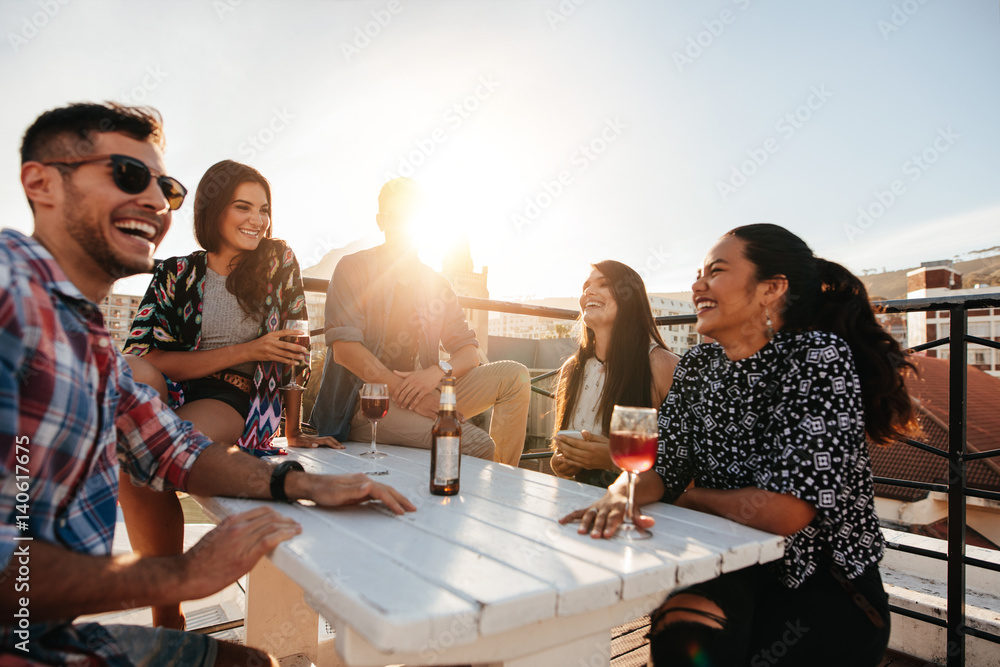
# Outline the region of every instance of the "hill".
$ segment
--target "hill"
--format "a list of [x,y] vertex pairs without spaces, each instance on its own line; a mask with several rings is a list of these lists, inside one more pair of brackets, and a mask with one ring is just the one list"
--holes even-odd
[[[963,276],[963,287],[971,287],[976,283],[992,285],[1000,285],[1000,254],[986,257],[954,262],[954,269]],[[906,274],[911,268],[894,271],[859,276],[866,287],[870,296],[889,300],[896,299],[902,299],[906,297]]]
[[317,278],[326,280],[330,279],[337,264],[342,257],[367,248],[372,247],[371,243],[364,240],[356,240],[341,248],[335,248],[326,253],[318,263],[312,266],[303,268],[301,272],[304,277]]

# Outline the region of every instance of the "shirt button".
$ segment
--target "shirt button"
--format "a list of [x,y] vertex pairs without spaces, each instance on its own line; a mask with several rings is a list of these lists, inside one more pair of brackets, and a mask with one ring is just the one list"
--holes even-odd
[[106,348],[109,347],[110,343],[108,339],[103,338],[98,341],[98,346],[102,348]]

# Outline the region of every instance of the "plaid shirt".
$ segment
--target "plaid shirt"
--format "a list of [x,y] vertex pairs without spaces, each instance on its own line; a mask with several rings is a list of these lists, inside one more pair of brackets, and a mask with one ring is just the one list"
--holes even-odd
[[[79,292],[49,253],[34,240],[12,230],[0,230],[0,517],[0,569],[8,567],[16,549],[44,540],[82,554],[109,556],[116,519],[119,465],[123,465],[135,482],[156,489],[183,489],[195,458],[211,442],[163,405],[152,388],[134,382],[128,366],[112,342],[98,307]],[[73,627],[67,621],[31,624],[28,655],[14,648],[21,641],[11,625],[0,625],[0,651],[60,665],[87,655],[97,664],[123,665],[130,664],[117,650],[110,635],[95,623]],[[30,572],[30,584],[64,573]]]

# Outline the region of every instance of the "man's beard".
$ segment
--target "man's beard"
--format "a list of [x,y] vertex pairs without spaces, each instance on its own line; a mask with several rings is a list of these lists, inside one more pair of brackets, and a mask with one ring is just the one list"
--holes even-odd
[[65,211],[66,219],[66,229],[70,237],[83,249],[86,254],[114,280],[151,271],[154,266],[151,258],[138,259],[115,251],[106,235],[107,233],[98,220],[98,214],[85,205],[86,199],[70,180],[65,179],[66,203]]

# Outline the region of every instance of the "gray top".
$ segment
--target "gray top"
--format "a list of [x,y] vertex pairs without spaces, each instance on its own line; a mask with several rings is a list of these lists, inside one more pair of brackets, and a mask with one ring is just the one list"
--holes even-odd
[[[260,325],[259,316],[246,314],[240,306],[236,297],[226,289],[226,278],[208,267],[204,287],[201,340],[200,349],[209,350],[252,341],[258,337]],[[255,370],[255,362],[251,361],[232,367],[232,369],[252,376]]]

